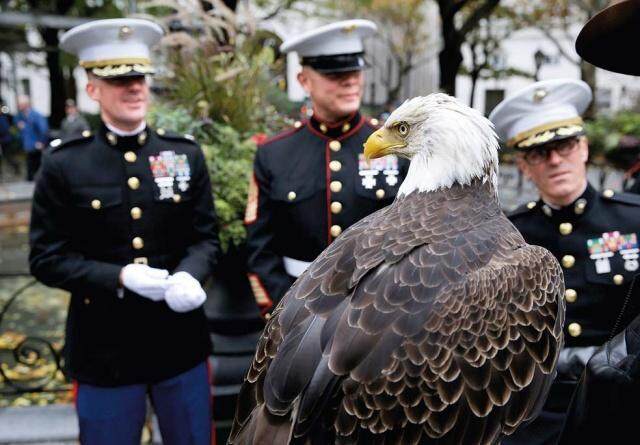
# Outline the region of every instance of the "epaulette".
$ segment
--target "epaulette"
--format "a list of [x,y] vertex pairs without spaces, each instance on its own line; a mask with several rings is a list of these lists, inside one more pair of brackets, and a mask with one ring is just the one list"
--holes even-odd
[[299,121],[295,121],[292,127],[287,128],[279,133],[268,138],[267,138],[259,143],[257,147],[260,147],[270,143],[287,137],[296,133],[306,126],[306,122]]
[[86,130],[78,135],[74,135],[64,139],[56,139],[52,140],[49,144],[50,150],[52,152],[59,150],[63,148],[68,147],[75,145],[80,142],[85,142],[90,140],[93,136],[93,132]]
[[158,136],[164,139],[175,140],[193,143],[191,144],[197,145],[197,143],[194,136],[190,134],[182,134],[170,131],[163,128],[159,128],[155,130],[155,131]]
[[633,193],[619,192],[615,192],[610,189],[604,189],[600,194],[603,198],[603,199],[611,201],[618,202],[625,204],[640,206],[640,195]]
[[508,212],[506,216],[510,218],[526,214],[530,212],[535,209],[538,205],[537,201],[531,201],[518,207],[510,212]]

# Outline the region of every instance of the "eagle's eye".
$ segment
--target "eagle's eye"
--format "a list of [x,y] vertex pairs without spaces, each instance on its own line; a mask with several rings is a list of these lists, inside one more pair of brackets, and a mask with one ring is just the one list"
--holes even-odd
[[405,137],[409,132],[409,126],[406,122],[402,122],[397,125],[397,130],[400,135],[400,136]]

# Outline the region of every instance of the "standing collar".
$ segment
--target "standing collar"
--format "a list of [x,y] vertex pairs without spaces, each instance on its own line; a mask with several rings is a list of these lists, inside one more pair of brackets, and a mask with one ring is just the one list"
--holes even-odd
[[102,122],[99,133],[101,138],[106,141],[107,145],[128,150],[134,149],[144,145],[148,140],[148,131],[146,127],[146,122],[144,122],[135,130],[131,132],[125,132],[114,127],[104,122]]
[[329,124],[318,119],[314,115],[309,119],[308,124],[314,131],[329,139],[337,139],[349,133],[359,125],[362,118],[359,112],[357,111],[348,116],[344,119],[338,122]]
[[146,121],[143,121],[137,128],[131,131],[127,131],[119,129],[116,127],[108,123],[104,123],[108,130],[117,135],[118,136],[134,136],[138,134],[143,131],[146,127]]
[[566,206],[559,208],[554,208],[550,205],[546,204],[541,198],[540,202],[540,206],[544,215],[550,218],[556,219],[557,218],[565,220],[577,219],[587,212],[592,207],[596,197],[597,193],[588,181],[584,192],[573,202]]

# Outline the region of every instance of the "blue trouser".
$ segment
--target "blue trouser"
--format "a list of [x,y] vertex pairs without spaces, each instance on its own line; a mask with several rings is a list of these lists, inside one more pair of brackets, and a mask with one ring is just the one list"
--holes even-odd
[[81,383],[77,384],[76,410],[78,414],[80,430],[80,442],[84,445],[140,445],[141,433],[146,414],[146,396],[149,395],[157,417],[164,445],[211,445],[212,423],[210,390],[207,363],[204,362],[190,370],[169,379],[153,384],[139,384],[116,387],[99,387]]

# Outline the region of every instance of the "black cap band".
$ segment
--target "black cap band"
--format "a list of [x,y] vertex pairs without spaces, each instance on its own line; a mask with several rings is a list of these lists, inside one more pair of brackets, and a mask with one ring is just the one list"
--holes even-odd
[[369,67],[364,58],[364,52],[359,53],[328,55],[322,56],[302,57],[301,64],[305,66],[309,66],[320,73],[330,73],[354,71],[362,70]]

